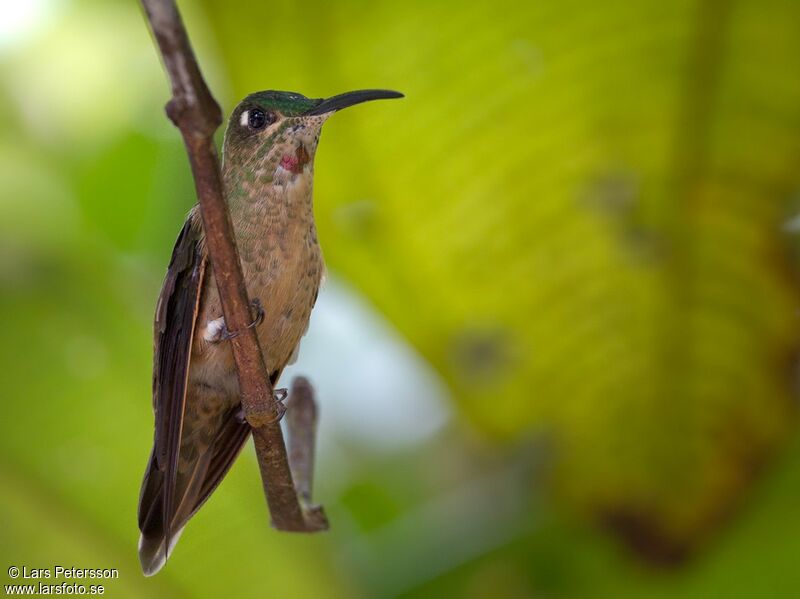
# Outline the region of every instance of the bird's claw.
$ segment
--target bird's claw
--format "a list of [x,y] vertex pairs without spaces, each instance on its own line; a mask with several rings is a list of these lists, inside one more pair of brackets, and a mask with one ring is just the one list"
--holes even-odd
[[[253,328],[259,325],[264,321],[265,313],[263,306],[258,298],[253,298],[251,301],[251,308],[256,311],[256,317],[244,328],[246,329]],[[233,331],[229,331],[224,324],[220,333],[220,340],[229,340],[238,336],[241,332],[241,330]]]
[[259,298],[253,298],[251,301],[251,306],[256,312],[256,316],[253,321],[249,324],[247,328],[251,328],[260,325],[264,320],[265,316],[265,312],[263,307]]
[[[284,403],[288,395],[288,388],[280,388],[275,390],[274,388],[273,397],[277,405],[276,406],[277,416],[275,420],[276,422],[281,420],[286,413],[287,409]],[[240,405],[234,415],[235,419],[241,424],[247,422],[246,415],[243,407]]]
[[276,407],[277,415],[276,420],[277,422],[281,421],[285,414],[287,410],[287,408],[284,402],[288,395],[288,389],[284,388],[274,389],[273,396],[276,403]]

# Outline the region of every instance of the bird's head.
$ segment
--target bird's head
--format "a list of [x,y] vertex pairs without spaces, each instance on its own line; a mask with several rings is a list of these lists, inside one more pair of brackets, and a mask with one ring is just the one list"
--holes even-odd
[[251,94],[238,104],[231,115],[225,135],[224,150],[224,161],[228,167],[232,161],[250,171],[258,179],[279,182],[288,180],[312,167],[322,125],[333,113],[350,106],[372,100],[404,97],[398,92],[387,90],[361,90],[346,93],[324,99],[312,99],[297,93],[278,91],[265,91]]

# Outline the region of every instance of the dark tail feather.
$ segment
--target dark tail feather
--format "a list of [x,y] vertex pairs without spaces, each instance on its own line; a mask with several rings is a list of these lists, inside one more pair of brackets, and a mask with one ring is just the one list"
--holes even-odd
[[138,518],[139,528],[141,532],[138,549],[140,562],[145,576],[151,576],[159,571],[166,561],[164,518],[164,504],[163,497],[164,473],[159,470],[154,455],[151,455],[140,495]]
[[159,571],[165,564],[179,538],[184,526],[196,509],[199,497],[199,491],[206,477],[211,456],[210,451],[196,459],[193,471],[184,476],[180,476],[176,483],[179,498],[178,505],[174,506],[171,514],[165,514],[166,496],[164,486],[166,476],[158,468],[154,457],[152,457],[143,484],[139,507],[139,526],[141,533],[139,543],[139,556],[144,576],[151,576]]
[[162,535],[156,536],[152,536],[141,533],[139,541],[139,558],[144,576],[152,576],[158,572],[166,563],[182,533],[183,527],[178,530],[171,532],[169,552],[166,551],[166,538]]
[[[167,559],[167,553],[165,549],[165,540],[163,536],[147,536],[143,533],[140,537],[139,544],[139,557],[142,570],[144,575],[149,577],[157,573],[164,565]],[[171,535],[171,541],[170,554],[175,543],[180,535],[180,531]]]
[[155,574],[162,568],[166,561],[166,554],[164,550],[164,545],[162,537],[146,537],[143,533],[139,540],[139,557],[142,570],[144,575],[149,577]]
[[235,416],[236,410],[231,410],[224,419],[216,438],[210,449],[197,456],[191,471],[180,475],[174,482],[176,489],[171,514],[165,514],[166,493],[164,488],[166,481],[165,472],[159,469],[155,455],[151,455],[143,483],[139,500],[138,523],[141,534],[139,542],[139,556],[144,576],[152,576],[162,568],[178,540],[185,524],[207,499],[222,479],[234,461],[249,435],[250,429],[246,422],[239,422]]

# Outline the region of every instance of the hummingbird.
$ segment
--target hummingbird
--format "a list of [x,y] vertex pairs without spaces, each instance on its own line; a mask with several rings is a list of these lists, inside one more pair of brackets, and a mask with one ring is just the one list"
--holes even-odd
[[[175,244],[156,307],[154,330],[153,398],[155,421],[154,443],[141,488],[138,510],[139,556],[144,575],[151,576],[163,567],[188,520],[194,515],[220,483],[249,437],[250,429],[241,409],[237,374],[229,339],[238,333],[227,328],[206,247],[198,205],[192,207]],[[398,92],[385,90],[361,90],[315,100],[294,92],[264,91],[249,95],[234,108],[227,125],[222,150],[222,180],[248,293],[253,300],[254,317],[250,327],[254,326],[271,382],[276,385],[285,366],[293,361],[308,324],[324,273],[324,265],[314,221],[312,199],[314,158],[323,124],[335,112],[366,101],[404,97]]]

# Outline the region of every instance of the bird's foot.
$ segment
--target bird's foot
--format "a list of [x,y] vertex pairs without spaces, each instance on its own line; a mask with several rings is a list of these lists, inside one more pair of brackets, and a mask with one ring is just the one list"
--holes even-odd
[[[288,389],[286,388],[274,389],[273,397],[277,405],[277,417],[274,421],[280,421],[285,414],[287,409],[284,403],[288,395]],[[246,422],[246,415],[242,406],[239,406],[234,416],[237,421],[241,424]]]
[[[256,315],[252,321],[244,328],[247,329],[252,328],[259,325],[264,321],[265,313],[263,306],[258,298],[253,298],[251,301],[251,308],[255,311]],[[223,319],[217,319],[222,321],[216,341],[222,341],[229,340],[238,336],[241,332],[241,330],[233,331],[228,330]]]
[[277,418],[275,420],[279,422],[284,416],[287,410],[285,403],[284,403],[288,395],[288,388],[280,388],[278,389],[274,389],[273,396],[276,403]]

